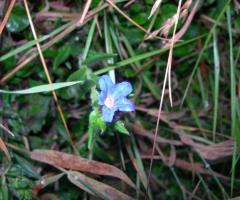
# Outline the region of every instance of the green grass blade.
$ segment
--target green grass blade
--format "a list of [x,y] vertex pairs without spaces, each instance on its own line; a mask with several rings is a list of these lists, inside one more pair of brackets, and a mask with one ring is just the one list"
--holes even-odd
[[0,57],[0,62],[5,60],[11,57],[16,55],[17,54],[34,46],[38,43],[40,43],[52,37],[60,32],[70,25],[72,23],[67,23],[53,31],[49,34],[42,37],[37,40],[33,40],[26,43],[19,47]]
[[[156,99],[160,99],[160,92],[159,88],[154,85],[156,84],[153,84],[153,83],[146,75],[142,73],[141,76],[144,82],[153,95]],[[126,37],[123,35],[122,34],[122,38],[125,45],[130,55],[130,56],[134,57],[135,55],[135,53],[131,45],[128,41]],[[134,63],[139,70],[141,67],[141,63],[139,61],[135,61]]]
[[184,190],[183,185],[180,180],[174,168],[173,167],[169,167],[169,168],[171,171],[176,181],[176,182],[181,190],[182,191],[183,199],[186,200],[187,199],[185,189]]
[[[132,149],[129,147],[127,147],[127,150],[129,154],[133,154],[134,152],[134,158],[136,162],[136,169],[138,173],[138,175],[145,189],[147,189],[147,174],[145,172],[144,166],[142,161],[141,156],[136,143],[134,136],[131,134],[130,133],[131,145]],[[151,190],[149,188],[148,193],[148,198],[151,200],[153,199],[152,196]],[[136,195],[139,196],[139,194]],[[132,151],[133,148],[133,153]]]
[[[150,51],[152,52],[145,53],[138,55],[132,57],[119,62],[118,62],[112,66],[109,66],[103,69],[97,70],[94,73],[95,75],[99,75],[107,72],[113,69],[115,69],[125,67],[137,61],[143,60],[157,55],[162,54],[166,52],[168,52],[168,48],[161,48],[161,49]],[[196,37],[192,39],[186,41],[180,42],[173,47],[175,48],[180,47],[185,45],[196,41],[200,38],[205,37],[205,35],[201,35],[201,36]]]
[[83,55],[83,61],[85,61],[87,57],[89,51],[93,38],[95,30],[96,24],[95,20],[94,19],[91,25],[89,33],[87,39],[84,50]]
[[191,97],[188,97],[187,99],[187,103],[192,115],[193,119],[194,119],[197,126],[201,131],[204,137],[206,138],[206,134],[203,132],[203,128],[201,122],[201,121],[195,108],[194,107],[193,102],[191,101],[193,101]]
[[117,31],[118,30],[116,30],[111,26],[109,29],[113,43],[113,44],[117,50],[118,53],[120,58],[123,60],[124,59],[121,53],[121,51],[119,43],[120,43],[119,39],[119,35]]
[[[108,53],[112,54],[113,52],[113,48],[112,41],[110,36],[109,27],[110,26],[108,21],[106,12],[104,12],[104,33],[105,45],[106,53]],[[115,70],[113,69],[109,71],[109,75],[114,83],[116,82],[115,74]],[[107,62],[109,65],[113,65],[114,64],[114,60],[113,58],[109,58],[107,61]]]
[[202,104],[206,110],[207,107],[208,109],[209,104],[208,99],[208,93],[205,85],[204,82],[201,71],[199,69],[197,72],[197,76],[199,84],[199,88],[201,93],[202,99]]
[[0,90],[0,93],[11,94],[32,94],[39,93],[50,92],[54,90],[57,90],[63,88],[72,86],[78,84],[83,83],[83,81],[74,81],[72,82],[63,82],[48,84],[41,85],[32,87],[27,89],[11,91],[7,90]]
[[[236,107],[237,103],[236,92],[236,86],[235,73],[235,69],[233,55],[233,43],[232,38],[231,13],[230,7],[228,6],[226,11],[227,15],[227,19],[229,38],[230,64],[230,77],[231,103],[231,133],[232,137],[236,139],[238,136],[235,131],[236,131]],[[232,159],[231,179],[231,195],[232,197],[234,186],[235,173],[236,151],[236,145],[235,143],[234,147]]]
[[212,36],[213,32],[217,26],[219,22],[222,18],[225,12],[227,7],[230,2],[230,0],[228,0],[224,6],[222,10],[217,18],[208,35],[203,46],[203,47],[200,52],[196,62],[193,68],[193,70],[189,79],[188,82],[187,86],[185,90],[181,104],[181,108],[187,96],[187,94],[189,90],[191,84],[194,76],[197,70],[198,66],[205,51],[206,50]]
[[218,109],[219,91],[219,85],[220,67],[220,62],[218,49],[217,40],[217,36],[215,30],[213,33],[213,45],[214,63],[214,104],[213,121],[213,141],[215,141],[215,137],[217,125]]
[[199,153],[199,156],[204,164],[206,169],[209,171],[212,177],[216,183],[216,184],[219,188],[221,190],[223,199],[227,199],[225,200],[229,199],[229,197],[224,187],[217,176],[215,175],[213,169],[212,171],[211,165],[206,161],[208,160],[204,159]]

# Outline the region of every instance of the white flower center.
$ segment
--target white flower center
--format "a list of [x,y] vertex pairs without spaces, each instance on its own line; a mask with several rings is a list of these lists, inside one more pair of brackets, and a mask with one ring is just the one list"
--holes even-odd
[[109,96],[105,99],[104,103],[106,107],[107,105],[108,108],[112,108],[113,107],[115,102],[113,97]]

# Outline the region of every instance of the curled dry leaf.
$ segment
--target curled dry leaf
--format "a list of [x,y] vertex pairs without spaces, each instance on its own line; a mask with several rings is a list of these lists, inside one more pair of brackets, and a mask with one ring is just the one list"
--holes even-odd
[[73,171],[69,171],[68,173],[67,171],[67,176],[70,181],[71,182],[83,190],[95,196],[100,197],[103,199],[116,200],[133,200],[133,198],[129,196],[110,186],[91,178],[79,172]]
[[135,189],[135,185],[125,173],[119,169],[111,165],[104,163],[96,161],[90,160],[88,160],[79,156],[69,154],[57,151],[51,150],[34,150],[34,151],[30,153],[30,155],[31,159],[46,163],[56,167],[58,167],[85,172],[86,172],[99,175],[103,175],[112,176],[120,179]]

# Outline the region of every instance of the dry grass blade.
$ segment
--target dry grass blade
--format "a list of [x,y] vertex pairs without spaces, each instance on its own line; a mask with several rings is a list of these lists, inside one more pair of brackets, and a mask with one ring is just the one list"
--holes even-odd
[[110,186],[98,181],[83,174],[79,172],[72,171],[68,171],[67,174],[68,179],[74,184],[80,188],[91,194],[95,196],[100,197],[103,199],[116,200],[133,200],[133,198],[129,196]]
[[88,0],[85,5],[82,15],[78,23],[78,25],[81,25],[83,23],[89,9],[91,4],[92,0]]
[[[209,134],[212,135],[212,130],[205,129],[201,129],[197,127],[188,126],[179,124],[174,121],[175,120],[177,120],[183,117],[187,112],[187,110],[183,110],[179,112],[162,112],[161,117],[160,115],[160,120],[168,124],[174,131],[174,132],[178,133],[178,132],[183,130],[191,132],[195,132],[204,131],[204,132]],[[158,117],[158,110],[154,108],[149,108],[149,109],[142,107],[136,107],[136,110],[139,111],[144,112],[153,117],[156,118]],[[216,135],[220,136],[226,139],[231,139],[231,137],[223,134],[221,133],[216,132]],[[148,137],[150,136],[140,131],[142,129],[139,129],[139,131],[134,133],[139,134]],[[161,143],[159,140],[159,139],[156,140],[160,142]],[[181,144],[183,143],[179,141]],[[149,137],[152,138],[153,136]],[[162,138],[159,136],[158,136],[158,137]]]
[[[186,111],[182,110],[184,111],[174,112],[162,112],[161,116],[161,120],[165,122],[167,121],[180,119],[181,118],[186,114]],[[148,108],[140,107],[136,107],[137,110],[140,111],[147,113],[147,114],[156,118],[158,117],[158,110],[154,108]]]
[[160,5],[162,1],[163,0],[159,0],[155,1],[155,2],[151,10],[150,14],[148,18],[152,18],[150,17],[155,13],[157,9]]
[[8,160],[11,160],[11,158],[7,148],[5,144],[1,138],[0,139],[0,148],[4,153]]
[[7,128],[2,124],[0,122],[0,128],[2,129],[9,134],[14,137],[15,137],[13,133]]
[[79,156],[72,155],[57,151],[49,150],[34,150],[34,151],[30,153],[30,157],[35,160],[49,164],[54,166],[63,168],[68,169],[77,170],[94,174],[112,176],[120,179],[132,187],[135,188],[134,184],[123,171],[111,165],[104,163],[96,161],[90,160],[85,159]]
[[132,19],[119,8],[116,6],[112,0],[106,0],[113,8],[117,10],[117,12],[118,12],[129,21],[139,29],[145,33],[147,33],[147,30],[143,27],[141,26]]
[[[199,3],[200,5],[200,0],[197,0],[195,3],[195,4],[187,18],[186,21],[181,29],[177,32],[175,36],[175,40],[174,43],[179,40],[180,40],[180,39],[184,34],[187,30],[190,25],[197,10]],[[170,45],[172,44],[168,43],[164,46],[166,47],[170,47]]]
[[[182,29],[176,34],[176,32],[178,21],[180,14],[180,10],[182,1],[180,0],[178,6],[176,18],[177,19],[175,23],[173,34],[171,41],[169,45],[170,51],[169,49],[169,54],[168,59],[167,66],[164,78],[161,97],[159,105],[158,119],[157,120],[155,132],[154,137],[154,141],[152,149],[152,156],[154,156],[155,150],[156,140],[159,127],[159,125],[162,109],[163,101],[165,93],[166,85],[168,79],[169,92],[169,96],[171,105],[172,105],[171,86],[171,63],[173,51],[173,47],[176,41],[183,35],[190,24],[191,20],[192,20],[194,15],[196,11],[196,9],[199,3],[199,0],[197,0],[197,1],[192,11]],[[150,177],[153,163],[153,159],[151,159],[150,162],[150,168],[148,176],[148,184]]]
[[[174,28],[173,36],[171,40],[170,49],[168,58],[167,67],[165,73],[164,80],[163,84],[161,97],[159,105],[158,114],[158,116],[155,131],[154,136],[154,140],[152,150],[152,157],[153,157],[155,153],[156,141],[157,136],[159,128],[160,121],[162,110],[163,101],[165,93],[166,86],[167,80],[168,78],[169,80],[169,84],[170,96],[169,94],[171,105],[172,103],[171,92],[171,88],[170,83],[171,81],[169,77],[170,75],[169,76],[171,69],[171,63],[173,47],[175,39],[175,33],[177,25],[177,21]],[[153,161],[153,159],[151,159],[150,162],[150,166],[148,176],[148,186],[149,188],[149,183],[152,169]],[[179,16],[180,8],[181,4],[181,0],[180,1],[178,7],[178,11],[177,16]]]
[[[150,131],[145,130],[144,128],[139,125],[135,123],[136,124],[129,125],[130,128],[132,132],[138,135],[142,136],[147,137],[152,140],[154,140],[154,133],[153,133]],[[164,138],[160,136],[157,136],[156,141],[157,142],[163,144],[169,144],[177,146],[180,146],[184,144],[180,141],[176,140],[172,140]]]
[[198,143],[194,142],[192,139],[185,135],[181,135],[181,140],[183,143],[192,147],[204,158],[210,161],[214,161],[214,162],[218,161],[222,161],[221,160],[231,156],[233,152],[234,142],[233,140],[228,140],[224,142],[217,144],[209,145],[205,145]]
[[[57,109],[59,113],[65,129],[72,147],[75,153],[75,154],[79,154],[77,149],[75,145],[73,140],[72,139],[71,134],[66,121],[61,107],[58,101],[58,98],[55,91],[53,89],[52,94],[57,107]],[[40,44],[37,42],[36,44],[37,48],[44,71],[47,77],[48,83],[49,81],[50,86],[52,85],[52,81],[43,55]],[[30,25],[34,39],[35,40],[37,41],[38,39],[30,13],[29,8],[27,2],[27,0],[24,0],[24,4],[27,14]]]
[[141,164],[137,158],[136,159],[136,154],[134,157],[134,154],[130,146],[130,142],[128,141],[126,141],[126,149],[130,158],[131,161],[134,167],[135,168],[138,175],[145,189],[147,188],[147,179],[142,163]]
[[[174,166],[183,170],[189,171],[193,173],[193,174],[198,173],[209,175],[213,175],[224,180],[228,181],[230,180],[229,177],[227,177],[223,175],[216,172],[211,171],[211,172],[207,169],[205,167],[202,163],[194,162],[195,163],[190,163],[184,160],[179,159],[175,159]],[[144,159],[150,159],[152,158],[151,155],[142,155],[141,158]],[[154,156],[153,159],[158,160],[162,160],[164,162],[165,160],[160,156]],[[165,157],[165,158],[167,162],[168,163],[170,159],[169,157]]]
[[[192,2],[192,0],[187,0],[183,5],[180,10],[179,14],[177,13],[170,18],[169,18],[164,22],[162,27],[154,31],[147,36],[146,39],[149,39],[155,37],[159,34],[164,36],[166,39],[168,35],[170,31],[170,30],[176,23],[176,22],[180,20],[180,19],[185,20],[188,15],[190,6],[191,6]],[[159,2],[158,0],[157,0],[154,5]],[[156,8],[160,5],[156,5],[158,6],[154,9],[158,9]],[[155,13],[155,10],[154,11]],[[151,15],[150,16],[151,18]]]
[[13,8],[15,4],[16,0],[11,0],[10,4],[8,8],[4,18],[1,24],[0,25],[0,35],[1,35],[4,28],[7,22]]
[[187,16],[189,12],[189,9],[192,3],[192,0],[187,0],[184,4],[179,11],[180,12],[174,15],[174,16],[170,18],[165,22],[164,23],[164,24],[161,30],[161,35],[165,36],[166,38],[170,30],[177,22],[178,21],[181,19],[183,19],[184,20]]

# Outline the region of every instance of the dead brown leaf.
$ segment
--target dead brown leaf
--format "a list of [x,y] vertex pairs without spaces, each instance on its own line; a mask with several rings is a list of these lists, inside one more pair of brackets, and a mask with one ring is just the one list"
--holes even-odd
[[57,151],[51,150],[34,150],[34,151],[30,153],[30,157],[34,160],[35,160],[49,164],[53,166],[74,170],[91,173],[93,174],[102,175],[112,176],[120,179],[135,189],[135,185],[125,173],[119,169],[111,165],[104,163],[92,160],[88,160],[79,156],[69,154]]

